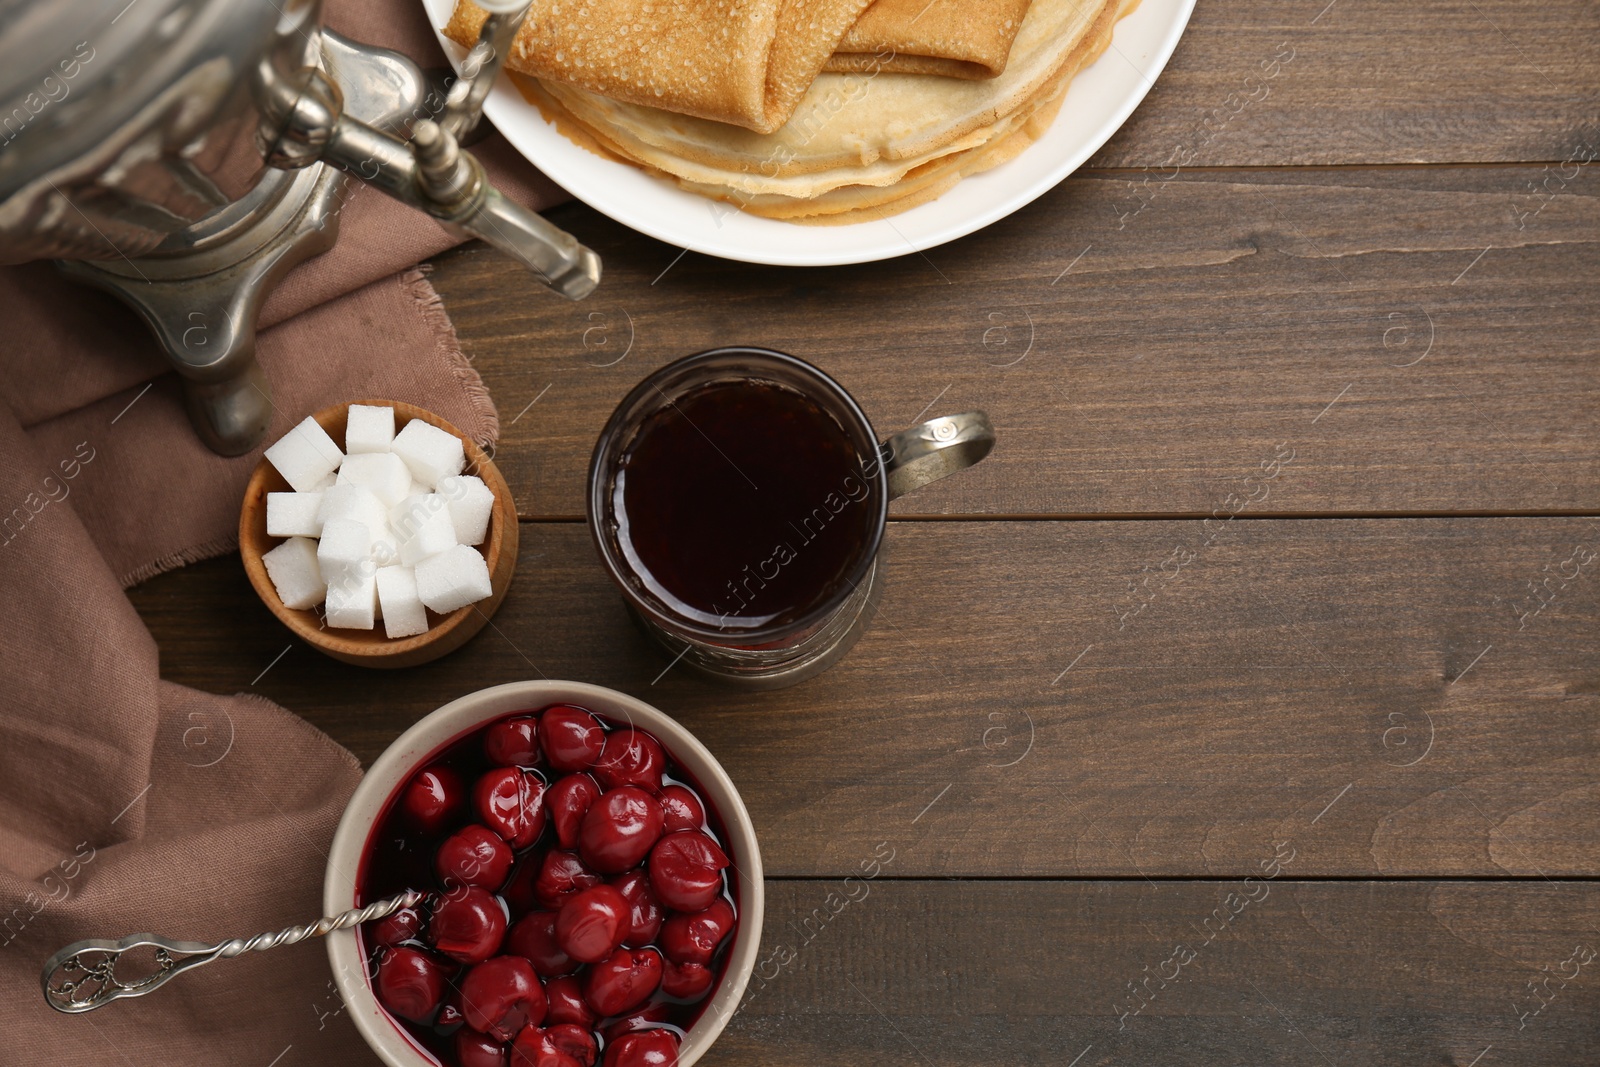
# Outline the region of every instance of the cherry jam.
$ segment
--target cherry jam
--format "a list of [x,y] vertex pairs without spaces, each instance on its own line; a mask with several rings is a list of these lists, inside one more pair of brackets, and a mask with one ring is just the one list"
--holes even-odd
[[369,838],[358,882],[358,906],[414,889],[430,893],[423,903],[363,925],[357,932],[376,995],[395,1024],[442,1067],[637,1067],[675,1064],[678,1044],[720,982],[738,925],[737,880],[726,852],[726,828],[699,788],[652,735],[568,704],[509,714],[450,743],[428,760],[390,797]]

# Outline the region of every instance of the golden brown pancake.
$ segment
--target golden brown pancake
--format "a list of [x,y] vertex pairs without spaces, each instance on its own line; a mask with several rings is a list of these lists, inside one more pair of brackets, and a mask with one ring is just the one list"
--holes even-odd
[[[769,132],[785,123],[843,36],[871,0],[720,0],[716,4],[675,0],[534,0],[505,61],[510,70],[577,86],[617,99]],[[468,0],[459,0],[444,35],[470,48],[488,14]]]
[[965,177],[1008,161],[1038,139],[1054,119],[1073,77],[1106,50],[1117,22],[1138,0],[1034,0],[1016,34],[1005,71],[983,82],[914,74],[824,73],[817,78],[786,125],[770,134],[615,100],[562,82],[515,78],[524,95],[568,138],[590,150],[674,180],[684,188],[758,216],[820,224],[841,224],[883,217],[932,200]]
[[[1006,72],[995,78],[976,82],[929,75],[879,73],[822,74],[817,78],[785,126],[767,135],[721,123],[617,101],[561,82],[545,81],[544,88],[574,119],[616,141],[630,157],[672,174],[693,163],[744,177],[746,183],[852,168],[866,169],[884,161],[887,171],[898,165],[902,173],[1017,110],[1057,76],[1107,8],[1109,0],[1034,0],[1015,40]],[[781,190],[792,195],[814,195],[841,182],[831,175],[809,189],[794,187]]]
[[822,70],[834,72],[863,72],[878,68],[899,73],[922,73],[970,79],[991,78],[1003,72],[1014,40],[1031,0],[874,0],[841,40]]

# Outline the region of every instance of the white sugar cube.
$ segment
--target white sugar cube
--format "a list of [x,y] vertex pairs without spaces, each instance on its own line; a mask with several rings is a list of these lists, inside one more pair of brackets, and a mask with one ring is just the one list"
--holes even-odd
[[432,510],[426,503],[427,498],[434,494],[426,490],[419,490],[411,493],[399,503],[388,510],[387,517],[391,529],[402,540],[416,529]]
[[412,566],[457,544],[455,529],[446,499],[437,494],[424,494],[409,497],[390,514],[390,525],[399,539],[401,564],[407,566]]
[[461,473],[465,465],[464,445],[459,438],[420,419],[413,419],[404,426],[394,438],[392,451],[401,457],[418,481],[430,487],[436,486],[442,477]]
[[316,547],[316,556],[322,578],[329,587],[329,598],[331,602],[334,587],[348,584],[364,575],[370,577],[375,568],[371,560],[372,538],[369,528],[364,524],[353,519],[331,518],[325,522],[322,536]]
[[476,546],[485,540],[494,502],[494,494],[479,477],[468,475],[453,475],[441,479],[437,493],[446,499],[454,527],[457,543]]
[[400,555],[399,551],[400,539],[389,523],[385,521],[378,532],[373,535],[371,558],[374,564],[380,568],[394,566],[400,564]]
[[280,599],[286,608],[300,610],[309,609],[322,602],[326,593],[326,585],[321,576],[317,556],[317,542],[305,537],[292,537],[262,555],[262,561]]
[[346,449],[349,454],[385,453],[390,451],[395,434],[394,425],[394,409],[389,406],[375,406],[352,404],[347,408]]
[[348,519],[365,525],[374,539],[380,535],[388,519],[388,509],[368,487],[346,483],[334,486],[323,492],[317,518],[324,523],[333,519]]
[[320,537],[322,523],[317,517],[322,498],[321,492],[290,493],[270,492],[267,494],[266,523],[268,536],[277,537]]
[[345,457],[335,443],[312,417],[307,417],[277,442],[265,450],[264,455],[297,492],[311,492],[316,490],[319,482],[337,468]]
[[412,568],[400,566],[382,568],[376,572],[376,589],[386,634],[390,639],[425,633],[429,626],[424,606],[418,596],[415,574]]
[[343,580],[329,585],[326,598],[325,621],[329,627],[370,630],[374,628],[376,605],[376,591],[375,572],[369,570],[365,574],[349,576]]
[[473,547],[457,545],[421,561],[415,568],[415,577],[419,599],[427,608],[440,613],[447,613],[490,596],[493,590],[487,565],[482,555]]
[[342,464],[337,474],[337,484],[351,484],[367,487],[387,508],[397,504],[408,495],[412,482],[409,469],[400,457],[388,452],[351,454]]
[[322,492],[336,484],[336,473],[329,473],[319,480],[311,489],[312,492]]

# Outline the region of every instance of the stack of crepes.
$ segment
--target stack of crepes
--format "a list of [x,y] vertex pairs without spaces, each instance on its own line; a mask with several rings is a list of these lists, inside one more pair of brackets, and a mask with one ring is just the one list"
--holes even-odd
[[[751,214],[799,222],[848,223],[887,216],[936,198],[964,177],[1008,161],[1034,142],[1053,121],[1072,77],[1106,49],[1116,23],[1138,0],[535,0],[506,61],[524,95],[572,141],[605,156],[626,161]],[[445,35],[470,46],[486,16],[471,0],[459,0]]]

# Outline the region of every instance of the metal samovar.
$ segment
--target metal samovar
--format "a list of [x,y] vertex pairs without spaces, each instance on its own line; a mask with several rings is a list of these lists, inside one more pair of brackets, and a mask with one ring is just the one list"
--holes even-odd
[[224,456],[246,453],[263,438],[273,413],[268,388],[255,358],[256,321],[265,296],[292,266],[333,246],[348,182],[359,179],[429,215],[454,232],[481,238],[515,258],[560,294],[578,300],[593,290],[601,274],[598,257],[567,234],[499,193],[461,142],[476,128],[484,102],[528,5],[526,0],[480,2],[492,12],[458,77],[430,75],[400,53],[357,43],[321,26],[321,0],[0,0],[0,264],[54,258],[67,277],[109,291],[139,312],[183,378],[191,419],[206,444]]

